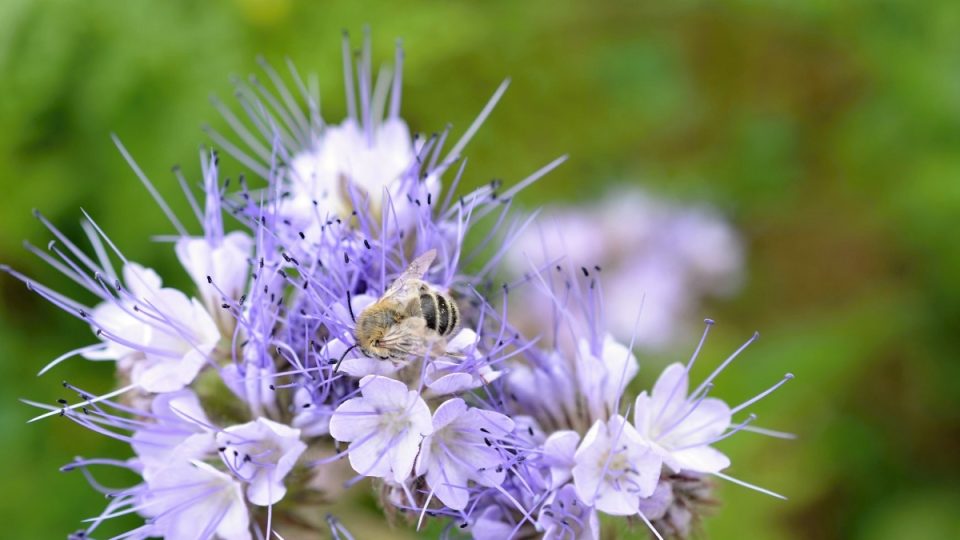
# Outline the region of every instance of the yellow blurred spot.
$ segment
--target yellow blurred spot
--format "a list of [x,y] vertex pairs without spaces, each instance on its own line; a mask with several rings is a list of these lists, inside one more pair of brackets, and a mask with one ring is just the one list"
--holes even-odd
[[291,10],[291,0],[235,0],[243,17],[250,22],[258,26],[271,26],[286,19]]

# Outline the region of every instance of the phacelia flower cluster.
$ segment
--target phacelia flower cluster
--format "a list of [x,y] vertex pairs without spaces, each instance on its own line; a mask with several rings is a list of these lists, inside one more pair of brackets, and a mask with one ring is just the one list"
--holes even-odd
[[[719,478],[777,496],[726,474],[731,461],[715,445],[739,431],[784,435],[755,426],[748,408],[791,377],[734,407],[711,395],[717,376],[756,338],[751,338],[699,383],[689,376],[707,337],[707,329],[688,362],[668,365],[651,390],[632,397],[629,390],[639,368],[632,341],[622,342],[606,325],[600,268],[557,259],[539,260],[516,242],[535,218],[512,213],[514,196],[564,161],[562,157],[506,188],[497,180],[465,193],[457,189],[467,164],[462,151],[507,88],[501,85],[473,123],[452,143],[451,128],[428,136],[413,134],[400,115],[403,52],[374,79],[369,42],[355,53],[345,35],[343,49],[348,118],[337,124],[324,121],[314,84],[291,68],[287,80],[264,62],[265,78],[238,82],[236,108],[216,103],[233,133],[209,132],[216,146],[243,165],[249,177],[223,178],[217,151],[201,151],[199,183],[174,170],[197,223],[182,222],[118,141],[119,149],[169,219],[175,234],[162,246],[178,259],[193,285],[184,291],[169,286],[158,273],[129,259],[88,214],[83,224],[90,247],[86,250],[37,214],[54,237],[46,249],[28,248],[90,293],[76,300],[4,266],[33,291],[90,327],[92,341],[50,362],[41,373],[72,357],[115,363],[119,387],[101,392],[62,383],[74,401],[26,402],[45,411],[33,420],[57,416],[131,445],[130,459],[77,458],[62,469],[81,472],[107,499],[106,508],[70,538],[93,538],[117,516],[141,516],[140,525],[114,538],[206,539],[315,538],[319,530],[338,538],[351,538],[349,527],[325,509],[357,484],[373,485],[386,515],[420,529],[429,521],[440,521],[444,537],[600,539],[602,513],[642,522],[654,536],[688,536],[711,499],[711,482]],[[121,467],[140,479],[124,488],[103,486],[95,477],[99,467]],[[507,284],[495,281],[505,256],[527,261],[522,279]],[[516,290],[543,300],[526,306],[508,302]],[[539,321],[534,330],[514,325],[518,319]]]

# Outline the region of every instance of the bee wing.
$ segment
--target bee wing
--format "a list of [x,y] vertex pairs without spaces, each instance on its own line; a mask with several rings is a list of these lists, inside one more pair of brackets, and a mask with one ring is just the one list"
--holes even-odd
[[436,249],[431,249],[413,260],[405,271],[392,283],[390,287],[383,296],[384,298],[391,297],[405,298],[411,292],[419,287],[419,282],[429,268],[436,256]]
[[380,340],[380,346],[386,349],[410,355],[419,355],[425,352],[424,336],[426,329],[426,321],[420,317],[409,317],[396,324],[391,326]]

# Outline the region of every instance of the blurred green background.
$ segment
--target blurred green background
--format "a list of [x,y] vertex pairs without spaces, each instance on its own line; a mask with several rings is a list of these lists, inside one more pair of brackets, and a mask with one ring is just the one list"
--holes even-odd
[[[719,322],[707,349],[714,363],[757,328],[764,337],[719,382],[718,395],[739,402],[791,370],[797,379],[756,409],[763,425],[798,432],[798,441],[778,441],[744,433],[721,446],[733,456],[732,474],[789,495],[784,503],[729,484],[721,488],[722,507],[703,527],[712,538],[960,538],[960,361],[960,258],[956,230],[960,220],[960,3],[950,1],[668,2],[404,2],[402,7],[348,1],[299,3],[285,0],[147,1],[3,0],[0,11],[0,260],[76,295],[76,287],[21,249],[22,238],[43,246],[49,238],[29,212],[35,206],[76,237],[81,206],[94,215],[129,257],[158,268],[174,285],[188,283],[169,250],[144,240],[172,230],[108,140],[115,131],[165,194],[177,193],[169,167],[180,162],[195,179],[202,122],[224,127],[206,98],[211,92],[230,99],[229,75],[255,71],[257,53],[280,66],[287,55],[303,70],[319,72],[326,118],[338,121],[344,111],[339,31],[371,25],[376,60],[390,61],[395,37],[405,42],[404,115],[414,129],[431,132],[450,122],[462,132],[503,76],[514,78],[506,97],[469,148],[468,183],[520,178],[562,152],[572,160],[520,198],[525,206],[596,196],[599,183],[633,182],[680,201],[706,201],[718,207],[743,233],[748,249],[748,276],[742,293],[705,310]],[[5,538],[60,538],[106,504],[78,475],[56,470],[76,454],[125,456],[123,448],[64,421],[25,425],[32,412],[16,398],[57,399],[63,377],[99,392],[111,386],[110,367],[75,361],[38,380],[36,370],[65,350],[93,342],[86,326],[48,305],[5,274],[0,279],[0,516]],[[689,353],[642,359],[655,367]],[[648,383],[656,368],[640,372]]]

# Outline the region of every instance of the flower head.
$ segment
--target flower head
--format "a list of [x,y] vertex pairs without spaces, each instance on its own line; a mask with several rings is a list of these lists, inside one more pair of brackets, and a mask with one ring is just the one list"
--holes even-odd
[[[708,395],[714,379],[736,353],[690,393],[687,387],[688,366],[669,366],[652,391],[633,402],[635,424],[626,420],[632,401],[625,395],[639,369],[635,333],[628,342],[608,320],[599,264],[531,266],[521,280],[495,285],[500,265],[534,219],[511,212],[515,195],[564,161],[560,157],[506,189],[498,179],[462,194],[457,189],[465,169],[462,151],[507,87],[501,84],[473,124],[447,148],[451,128],[427,137],[413,134],[399,115],[402,53],[398,47],[395,69],[374,82],[368,42],[356,61],[344,39],[348,118],[336,123],[322,120],[317,97],[291,68],[297,93],[265,62],[266,83],[256,78],[237,84],[243,119],[218,102],[217,106],[236,135],[211,137],[257,179],[221,180],[217,151],[201,152],[202,199],[178,167],[174,173],[200,226],[182,223],[119,141],[117,146],[177,231],[171,249],[194,284],[189,292],[166,286],[158,273],[131,262],[88,215],[83,227],[95,250],[91,257],[38,213],[56,239],[46,250],[28,248],[93,295],[92,308],[2,266],[40,296],[91,325],[99,340],[54,359],[43,372],[74,356],[115,362],[124,386],[98,395],[64,383],[80,400],[30,404],[46,411],[35,419],[58,416],[131,446],[131,459],[77,459],[63,470],[78,470],[109,500],[103,513],[73,538],[87,538],[107,519],[138,513],[144,524],[118,537],[245,540],[328,530],[337,539],[351,536],[335,517],[318,518],[321,505],[370,476],[388,516],[403,514],[420,526],[425,519],[443,519],[479,538],[543,537],[595,540],[601,536],[598,513],[640,517],[653,528],[685,535],[697,509],[711,499],[707,474],[766,492],[720,472],[729,462],[712,444],[748,426],[750,419],[731,428],[733,416],[783,383],[733,408]],[[418,276],[423,286],[382,324],[407,324],[424,332],[404,336],[414,345],[388,362],[368,352],[357,326],[372,303],[398,302],[390,286],[427,252],[436,254]],[[459,306],[458,332],[433,331],[415,308],[431,290]],[[123,469],[141,478],[128,488],[110,489],[94,479],[92,468],[105,465]],[[679,258],[710,265],[684,248],[657,269],[670,268]],[[537,294],[543,301],[511,306],[514,295]],[[642,304],[621,284],[624,302]]]

